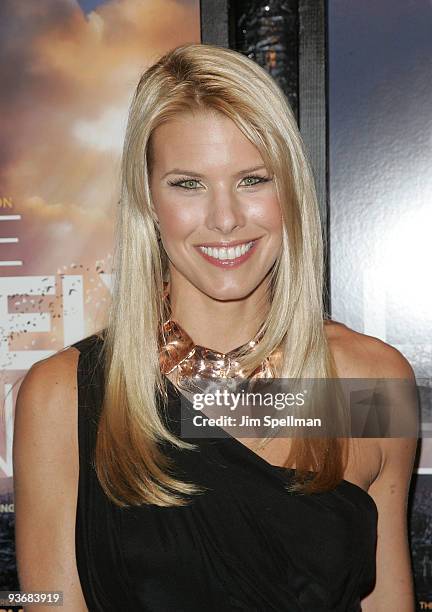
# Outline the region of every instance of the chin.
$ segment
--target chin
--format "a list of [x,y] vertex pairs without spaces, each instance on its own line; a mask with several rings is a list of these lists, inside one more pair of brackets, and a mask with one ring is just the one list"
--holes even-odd
[[217,286],[215,283],[210,286],[206,283],[196,285],[198,289],[213,299],[221,301],[231,301],[245,299],[255,291],[261,283],[259,281],[255,284],[250,285],[250,283],[240,286],[238,285],[225,287]]

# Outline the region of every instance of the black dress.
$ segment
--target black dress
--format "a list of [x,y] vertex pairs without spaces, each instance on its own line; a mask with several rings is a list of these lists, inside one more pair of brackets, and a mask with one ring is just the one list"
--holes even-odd
[[[170,446],[171,456],[175,456],[179,476],[207,487],[209,491],[196,497],[190,506],[167,508],[149,505],[121,509],[107,498],[98,481],[92,464],[97,422],[103,391],[103,369],[98,358],[102,340],[95,334],[73,344],[80,352],[77,376],[79,401],[78,428],[80,468],[76,526],[76,546],[77,566],[82,588],[89,611],[208,612],[240,611],[255,612],[357,612],[361,610],[360,602],[374,587],[377,526],[377,508],[371,496],[357,485],[344,480],[332,491],[305,495],[287,492],[283,486],[293,475],[294,470],[271,465],[233,437],[189,440],[199,445],[199,451],[180,451]],[[179,436],[179,391],[168,381],[169,398],[165,423]]]

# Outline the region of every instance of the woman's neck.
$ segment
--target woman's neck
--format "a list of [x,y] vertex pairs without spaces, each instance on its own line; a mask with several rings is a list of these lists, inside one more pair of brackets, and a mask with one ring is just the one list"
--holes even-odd
[[243,299],[226,301],[214,299],[193,287],[184,291],[174,285],[169,288],[171,312],[171,318],[183,328],[196,344],[219,352],[226,353],[244,344],[256,335],[261,324],[268,312],[269,304],[262,296],[254,293]]

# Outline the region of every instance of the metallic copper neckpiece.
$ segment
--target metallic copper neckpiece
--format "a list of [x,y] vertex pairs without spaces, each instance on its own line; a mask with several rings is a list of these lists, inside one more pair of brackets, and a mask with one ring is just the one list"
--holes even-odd
[[[159,335],[159,363],[161,371],[165,375],[175,371],[178,381],[189,379],[201,380],[222,379],[247,379],[237,360],[240,351],[247,349],[253,351],[261,339],[257,336],[241,346],[226,353],[219,352],[212,349],[195,344],[186,331],[173,319],[169,318],[163,325],[163,331]],[[248,380],[256,378],[275,378],[274,361],[277,355],[273,355],[273,359],[267,358],[248,376]],[[164,297],[169,306],[169,294],[165,287]]]

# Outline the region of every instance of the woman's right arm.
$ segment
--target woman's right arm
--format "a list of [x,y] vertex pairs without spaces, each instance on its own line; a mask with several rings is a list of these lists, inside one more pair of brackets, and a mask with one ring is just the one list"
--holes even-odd
[[[74,347],[63,351],[36,363],[27,372],[20,386],[16,401],[13,449],[13,468],[15,515],[15,537],[17,568],[21,591],[63,591],[62,612],[87,612],[77,569],[75,551],[75,527],[79,469],[77,369],[79,353]],[[53,612],[55,607],[39,605],[24,607],[39,612]]]

